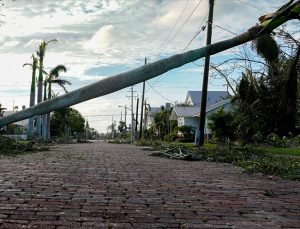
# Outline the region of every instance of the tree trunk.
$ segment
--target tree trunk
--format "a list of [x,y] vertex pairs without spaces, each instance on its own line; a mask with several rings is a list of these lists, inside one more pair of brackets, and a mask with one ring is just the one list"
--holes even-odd
[[[42,117],[42,136],[44,140],[47,140],[47,114],[43,114]],[[43,101],[46,101],[47,99],[47,85],[45,81],[44,84],[44,97]]]
[[36,105],[36,106],[2,118],[0,120],[0,126],[1,126],[31,117],[37,114],[43,114],[62,108],[71,106],[94,98],[109,94],[130,86],[137,84],[155,77],[164,73],[172,69],[180,67],[188,63],[195,61],[208,55],[212,55],[242,44],[257,38],[257,34],[263,28],[260,26],[256,26],[251,28],[246,32],[233,38],[229,39],[206,46],[205,47],[193,50],[151,63],[147,65],[110,77],[104,79],[55,98]]
[[[33,60],[32,73],[31,89],[30,94],[30,102],[29,106],[32,107],[35,105],[35,81],[36,65],[35,60]],[[28,137],[30,140],[33,136],[33,119],[35,118],[31,117],[29,120],[28,127]]]
[[[46,139],[49,140],[50,140],[51,136],[50,129],[51,122],[50,117],[51,119],[50,114],[51,113],[47,113],[47,132]],[[51,98],[51,90],[52,90],[51,86],[51,82],[49,82],[48,87],[48,100],[52,99]]]
[[[40,57],[39,73],[38,82],[38,89],[37,100],[37,104],[41,103],[42,102],[43,88],[43,59],[44,58]],[[37,133],[40,138],[42,136],[41,121],[41,117],[39,113],[36,118],[37,118],[37,123],[36,121],[37,129]]]

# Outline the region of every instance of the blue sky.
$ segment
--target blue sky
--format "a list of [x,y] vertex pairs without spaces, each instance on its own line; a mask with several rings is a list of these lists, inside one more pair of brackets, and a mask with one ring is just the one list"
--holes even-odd
[[[143,65],[145,56],[151,62],[181,52],[202,26],[206,24],[208,9],[208,0],[77,0],[29,0],[18,0],[14,2],[6,1],[6,6],[1,8],[1,21],[5,21],[0,27],[0,66],[2,74],[0,84],[0,101],[4,107],[11,109],[13,105],[28,107],[31,73],[28,67],[22,67],[24,63],[30,62],[32,53],[36,53],[39,43],[43,40],[58,39],[58,44],[49,44],[45,58],[45,69],[49,70],[59,64],[64,64],[68,69],[67,73],[62,74],[62,78],[71,81],[73,85],[67,88],[72,90],[121,72]],[[273,11],[287,1],[281,0],[216,0],[213,31],[213,42],[229,38],[246,30],[258,22],[258,17],[266,13]],[[146,97],[151,106],[159,106],[169,102],[183,102],[188,90],[201,90],[203,68],[192,63],[153,79],[146,84]],[[88,118],[90,125],[100,131],[105,132],[112,119],[110,115],[114,115],[114,120],[119,121],[122,109],[117,105],[130,105],[129,95],[130,87],[112,94],[85,102],[75,106],[80,112]],[[197,36],[186,50],[204,46],[206,30]],[[226,90],[225,80],[209,80],[209,90]],[[212,57],[212,62],[217,63],[233,56],[237,48]],[[134,90],[140,98],[142,89],[141,85],[135,85]],[[204,60],[198,60],[197,64],[202,65]],[[57,88],[54,88],[55,92],[64,93]],[[239,77],[237,72],[234,77]]]

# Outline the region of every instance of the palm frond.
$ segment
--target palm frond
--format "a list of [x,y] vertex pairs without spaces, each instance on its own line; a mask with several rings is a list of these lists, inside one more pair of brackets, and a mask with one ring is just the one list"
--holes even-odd
[[45,45],[47,45],[52,42],[57,43],[58,43],[58,40],[56,39],[52,39],[50,40],[46,42],[45,41]]
[[56,94],[54,91],[50,91],[53,92],[51,94],[52,98],[55,98],[59,96],[59,95],[58,91]]
[[38,49],[37,54],[41,60],[42,57],[43,59],[46,51],[46,49],[47,45],[52,42],[56,42],[54,43],[59,42],[55,39],[51,39],[53,40],[46,41],[42,41],[40,45],[39,46],[39,51]]
[[58,78],[61,71],[62,72],[66,72],[67,70],[65,66],[63,65],[57,65],[55,68],[51,69],[49,74],[51,77]]
[[50,83],[59,85],[66,93],[68,92],[66,88],[65,89],[65,85],[71,85],[71,83],[69,81],[60,79],[53,79],[55,80],[51,80]]
[[289,2],[285,4],[281,7],[275,12],[270,14],[264,15],[259,18],[260,22],[263,27],[259,32],[257,35],[258,36],[263,33],[269,30],[270,31],[277,26],[277,23],[282,24],[281,20],[285,21],[292,18],[296,18],[300,19],[299,16],[300,0],[294,2],[294,0],[290,0]]
[[44,69],[42,70],[44,75],[49,76],[49,75]]
[[27,66],[31,66],[32,68],[33,64],[28,63],[24,63],[26,64],[23,64],[23,67]]

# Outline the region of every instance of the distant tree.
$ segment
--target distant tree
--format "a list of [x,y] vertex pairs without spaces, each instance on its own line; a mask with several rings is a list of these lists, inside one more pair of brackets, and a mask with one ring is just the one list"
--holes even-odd
[[72,136],[75,133],[83,133],[85,129],[85,120],[79,111],[73,108],[64,108],[59,110],[55,111],[51,117],[51,135],[56,136],[62,136],[66,137],[67,129],[69,129]]
[[69,121],[71,133],[74,134],[74,132],[80,133],[84,132],[85,120],[82,115],[79,111],[73,108],[70,108],[70,112]]
[[87,139],[91,140],[95,140],[100,138],[100,136],[99,132],[95,129],[91,127],[89,127],[87,131]]
[[124,121],[120,121],[118,127],[118,131],[121,133],[125,133],[127,129],[126,125]]
[[159,139],[163,139],[164,135],[168,134],[169,132],[170,125],[169,118],[170,114],[170,110],[165,109],[165,107],[163,106],[161,106],[161,110],[160,111],[155,113],[154,116],[154,124],[153,128],[157,131]]

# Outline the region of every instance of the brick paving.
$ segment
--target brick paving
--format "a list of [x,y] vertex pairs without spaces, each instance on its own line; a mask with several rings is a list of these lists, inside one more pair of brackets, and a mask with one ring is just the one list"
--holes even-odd
[[[0,157],[0,228],[136,228],[140,229],[147,228],[300,228],[300,183],[273,178],[243,174],[240,169],[231,165],[206,162],[191,162],[167,159],[149,156],[150,152],[144,151],[139,147],[128,145],[117,145],[100,142],[89,144],[73,144],[56,146],[51,151],[35,153],[12,158]],[[267,190],[276,196],[265,195]]]

